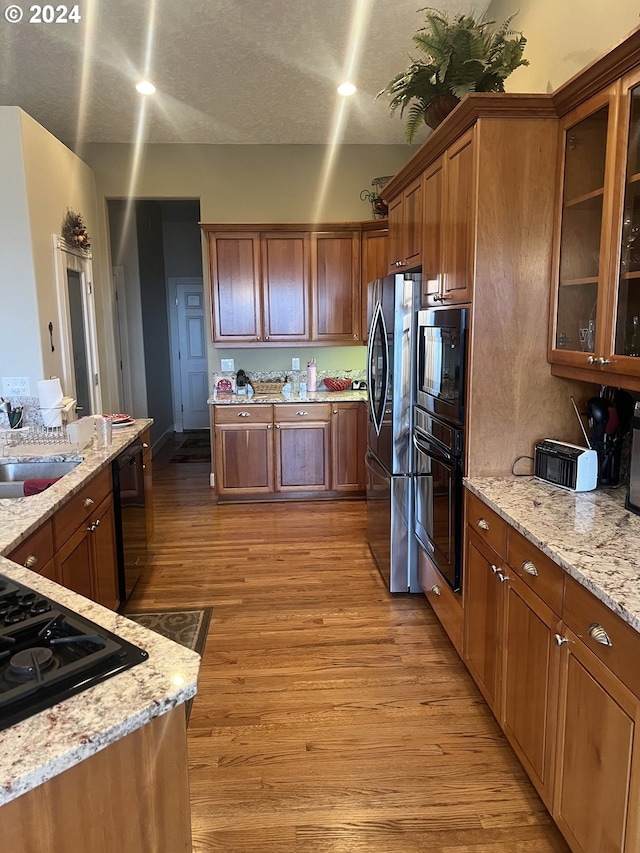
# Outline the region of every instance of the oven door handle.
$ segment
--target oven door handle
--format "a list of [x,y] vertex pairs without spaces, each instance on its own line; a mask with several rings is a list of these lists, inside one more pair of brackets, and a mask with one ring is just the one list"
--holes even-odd
[[[427,441],[421,438],[418,434],[413,433],[413,441],[414,447],[421,453],[437,461],[441,461],[443,458],[449,462],[454,463],[454,458],[435,438],[431,438]],[[432,444],[435,448],[436,452],[431,449]]]

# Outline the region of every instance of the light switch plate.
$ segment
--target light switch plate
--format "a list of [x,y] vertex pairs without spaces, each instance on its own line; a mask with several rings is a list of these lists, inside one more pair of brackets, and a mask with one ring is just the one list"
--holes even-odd
[[298,358],[292,358],[291,361],[291,369],[294,370],[299,370],[300,368],[300,359]]
[[30,382],[28,377],[2,377],[2,395],[6,397],[18,397],[31,396]]
[[235,368],[234,367],[234,358],[229,358],[227,359],[220,359],[221,372],[233,372]]

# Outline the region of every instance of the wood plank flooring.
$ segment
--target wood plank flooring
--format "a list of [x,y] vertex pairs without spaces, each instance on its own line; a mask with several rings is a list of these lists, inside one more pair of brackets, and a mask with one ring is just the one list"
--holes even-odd
[[208,485],[209,465],[169,463],[170,444],[154,460],[156,534],[149,567],[135,591],[131,608],[213,606],[214,610],[188,733],[194,853],[447,853],[566,853],[567,848],[424,597],[389,595],[365,543],[365,502],[338,502],[217,506]]

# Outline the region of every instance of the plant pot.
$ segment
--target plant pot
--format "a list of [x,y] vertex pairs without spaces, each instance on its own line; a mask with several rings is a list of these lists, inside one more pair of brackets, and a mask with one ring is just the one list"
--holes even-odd
[[459,103],[459,100],[455,95],[444,93],[436,96],[424,112],[424,121],[430,128],[435,129]]

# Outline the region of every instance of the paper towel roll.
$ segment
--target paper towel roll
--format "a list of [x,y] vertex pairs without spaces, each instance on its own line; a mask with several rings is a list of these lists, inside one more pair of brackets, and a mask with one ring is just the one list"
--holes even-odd
[[45,427],[58,427],[62,425],[62,417],[63,395],[59,377],[51,379],[38,381],[37,384],[41,418]]
[[38,396],[41,409],[49,409],[58,407],[62,405],[63,394],[59,377],[51,379],[37,381]]

